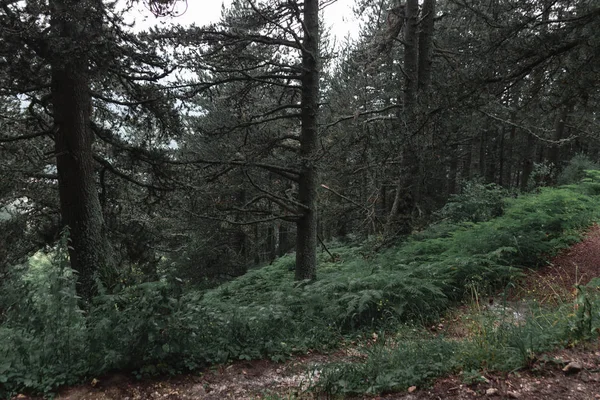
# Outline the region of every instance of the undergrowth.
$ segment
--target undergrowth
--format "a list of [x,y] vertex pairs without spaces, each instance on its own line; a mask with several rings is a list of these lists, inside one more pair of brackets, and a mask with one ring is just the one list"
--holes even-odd
[[319,368],[320,377],[310,389],[315,392],[342,396],[362,393],[377,394],[407,390],[410,386],[425,387],[437,377],[450,374],[459,374],[467,385],[485,380],[485,373],[499,371],[514,371],[533,366],[539,353],[597,337],[600,326],[600,297],[598,293],[600,282],[598,278],[583,287],[579,287],[575,302],[564,302],[559,308],[548,309],[534,304],[521,314],[509,307],[483,311],[479,309],[462,317],[470,320],[468,336],[460,339],[439,335],[416,339],[407,335],[400,335],[366,345],[360,350],[365,357],[354,362],[334,363]]
[[[181,286],[170,280],[130,286],[117,293],[100,295],[84,310],[80,310],[74,288],[75,272],[69,269],[65,242],[46,254],[38,254],[25,265],[14,268],[0,295],[0,397],[26,390],[47,393],[60,386],[117,370],[131,371],[139,376],[169,373],[175,374],[237,359],[269,358],[278,361],[311,349],[326,351],[338,345],[342,337],[356,332],[391,329],[405,322],[421,323],[433,321],[452,304],[471,292],[487,293],[505,285],[521,274],[522,268],[541,264],[560,249],[578,240],[580,230],[597,220],[600,212],[600,181],[598,173],[592,171],[582,183],[553,189],[543,187],[538,193],[503,199],[500,209],[497,199],[486,192],[486,201],[471,201],[470,209],[491,204],[495,218],[488,212],[477,212],[479,222],[449,218],[415,235],[402,245],[373,255],[360,246],[341,246],[329,249],[336,255],[335,262],[324,255],[320,256],[317,282],[294,282],[292,269],[293,256],[282,257],[271,265],[248,273],[213,290],[200,290]],[[347,366],[367,376],[396,364],[391,358],[417,360],[434,347],[437,359],[464,361],[447,355],[461,352],[460,344],[440,340],[436,342],[415,342],[401,354],[385,348],[373,349],[373,364]],[[375,391],[402,386],[411,379],[399,378],[399,371],[386,375],[377,373],[379,381],[371,385]],[[421,368],[422,364],[411,367],[415,376],[433,376],[452,368],[446,362]],[[332,383],[331,391],[356,390],[338,383]],[[334,373],[329,382],[338,382]]]

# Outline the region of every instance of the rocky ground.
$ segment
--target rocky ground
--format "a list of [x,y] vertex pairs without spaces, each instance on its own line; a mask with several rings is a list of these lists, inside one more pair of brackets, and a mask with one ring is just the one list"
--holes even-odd
[[[209,400],[232,399],[315,399],[314,395],[304,390],[319,377],[310,372],[313,366],[352,356],[350,349],[329,355],[311,354],[282,363],[278,363],[262,360],[247,362],[237,362],[227,366],[219,366],[202,373],[175,378],[139,381],[124,375],[100,377],[82,385],[61,390],[56,398],[66,400],[88,400],[203,399]],[[433,399],[451,399],[456,400],[480,398],[537,400],[560,399],[587,400],[600,399],[600,342],[596,341],[574,348],[561,350],[539,356],[527,370],[508,374],[483,374],[476,384],[466,385],[460,377],[452,376],[440,379],[430,388],[410,388],[410,392],[385,395],[374,399],[399,399],[410,400]],[[544,302],[552,302],[574,295],[573,284],[584,284],[594,277],[600,276],[600,227],[596,226],[588,232],[585,240],[558,255],[546,268],[532,273],[526,278],[517,296],[532,297]],[[33,399],[25,395],[18,395],[17,399]]]

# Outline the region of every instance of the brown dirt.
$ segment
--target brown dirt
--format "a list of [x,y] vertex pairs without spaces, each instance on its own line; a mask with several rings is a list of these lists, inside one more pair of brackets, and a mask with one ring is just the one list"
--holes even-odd
[[[349,349],[332,355],[309,354],[283,363],[260,360],[248,362],[238,362],[225,366],[220,366],[196,375],[141,381],[122,375],[115,375],[61,390],[55,398],[66,400],[154,400],[203,399],[207,400],[230,399],[310,399],[315,397],[304,390],[319,376],[313,376],[308,372],[312,366],[355,356]],[[461,400],[478,398],[540,400],[558,399],[589,400],[600,399],[600,342],[596,341],[574,348],[562,350],[540,356],[528,370],[506,374],[483,374],[482,383],[467,386],[457,375],[440,379],[429,389],[416,388],[412,393],[397,393],[371,399],[402,399],[406,400],[443,399]],[[518,296],[546,302],[570,301],[574,296],[573,284],[586,284],[591,279],[600,275],[600,226],[596,225],[587,232],[585,240],[560,253],[545,268],[530,273],[517,292]],[[578,362],[583,369],[576,373],[566,374],[562,369],[570,362]],[[20,394],[17,399],[34,399]]]
[[[540,356],[527,371],[504,374],[483,374],[482,376],[487,382],[471,385],[467,385],[457,376],[446,377],[437,381],[431,389],[417,390],[411,394],[392,394],[381,398],[411,400],[434,399],[464,400],[479,398],[502,399],[543,400],[555,399],[560,400],[587,400],[600,399],[600,342],[593,342],[577,348],[562,350]],[[562,370],[569,362],[578,362],[583,369],[579,372],[568,374]]]
[[586,233],[584,240],[562,251],[543,268],[538,270],[530,271],[517,292],[515,297],[535,299],[545,303],[555,303],[567,300],[575,296],[574,285],[579,284],[586,285],[593,277],[600,277],[600,225],[593,225]]

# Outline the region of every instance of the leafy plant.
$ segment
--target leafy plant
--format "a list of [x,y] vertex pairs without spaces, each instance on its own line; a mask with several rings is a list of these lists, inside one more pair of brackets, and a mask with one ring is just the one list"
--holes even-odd
[[[450,305],[474,293],[484,295],[504,287],[520,275],[523,266],[534,267],[563,247],[579,239],[579,230],[598,219],[600,211],[599,191],[600,173],[592,171],[582,183],[553,189],[543,188],[539,193],[504,199],[504,214],[490,220],[478,222],[444,222],[413,236],[399,246],[377,253],[358,245],[329,246],[335,258],[322,254],[319,259],[319,281],[298,285],[289,266],[293,264],[293,255],[282,256],[271,265],[255,270],[209,291],[180,286],[172,280],[137,284],[97,296],[85,311],[81,310],[74,290],[75,272],[68,268],[66,242],[48,252],[36,254],[25,266],[15,267],[9,281],[4,283],[0,301],[0,309],[6,310],[0,332],[0,378],[3,395],[22,390],[49,392],[58,386],[117,369],[133,371],[139,376],[180,373],[231,360],[265,358],[281,360],[310,349],[328,350],[338,346],[343,336],[379,330],[393,330],[403,323],[430,323]],[[502,329],[481,329],[481,338],[466,345],[439,340],[432,342],[408,337],[404,347],[368,349],[371,361],[365,365],[355,364],[328,370],[322,390],[340,393],[393,390],[427,381],[434,376],[462,368],[516,368],[526,362],[531,353],[546,347],[560,339],[559,328],[573,336],[578,330],[577,319],[569,319],[569,326],[541,317],[525,326],[503,325]],[[589,332],[599,325],[593,312],[590,326],[587,311],[581,314],[580,332]],[[585,296],[591,296],[593,290],[585,287]],[[402,364],[413,359],[415,365]]]
[[508,191],[493,183],[485,184],[479,178],[474,180],[466,181],[462,186],[461,193],[452,195],[447,203],[438,213],[439,216],[454,222],[479,222],[486,221],[498,216],[502,215],[504,207],[504,198],[508,195]]
[[586,171],[593,170],[599,170],[600,166],[597,162],[582,154],[578,154],[571,159],[568,164],[560,173],[557,178],[557,183],[561,185],[579,183],[586,175]]

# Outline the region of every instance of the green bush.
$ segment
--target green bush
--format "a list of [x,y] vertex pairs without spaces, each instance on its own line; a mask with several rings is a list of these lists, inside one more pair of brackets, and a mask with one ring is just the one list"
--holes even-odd
[[[335,260],[324,254],[319,255],[319,280],[310,283],[294,281],[293,256],[284,256],[268,266],[252,271],[215,289],[203,291],[179,287],[176,283],[158,282],[139,284],[96,297],[88,308],[80,310],[74,287],[75,273],[69,268],[65,242],[47,255],[38,254],[25,265],[14,269],[0,296],[0,309],[5,311],[0,333],[0,396],[24,390],[42,392],[118,369],[132,371],[139,375],[184,372],[212,364],[238,359],[270,358],[280,360],[310,349],[327,350],[336,346],[343,335],[392,328],[405,321],[429,322],[450,305],[471,293],[483,293],[501,288],[520,274],[522,267],[538,266],[548,257],[579,238],[579,231],[598,219],[600,209],[599,190],[600,172],[591,171],[582,183],[553,189],[545,188],[537,193],[506,199],[502,216],[479,222],[444,222],[413,236],[401,245],[378,254],[359,246],[331,247]],[[408,372],[387,373],[369,383],[373,392],[399,387],[416,378],[444,373],[459,363],[470,365],[465,358],[453,363],[415,366]],[[461,352],[457,344],[441,343],[414,343],[410,353],[397,355],[399,359],[421,358],[433,349],[445,360],[447,352]],[[388,368],[386,350],[381,350],[380,361],[371,366],[351,366],[364,375]],[[590,319],[571,328],[573,332],[587,332],[598,323]],[[531,341],[543,338],[542,332],[533,330]],[[352,391],[353,385],[331,391]],[[489,351],[485,357],[505,357]],[[490,338],[478,352],[484,354]],[[523,349],[544,347],[535,343]],[[517,338],[522,332],[507,337]]]
[[508,196],[508,191],[493,183],[487,184],[478,179],[465,182],[462,187],[461,193],[452,195],[447,203],[438,213],[439,217],[455,222],[480,222],[489,220],[502,215],[504,207],[504,198]]
[[579,183],[586,175],[586,171],[593,170],[600,170],[600,165],[583,154],[578,154],[571,159],[568,164],[560,173],[557,178],[557,183],[560,185]]
[[0,308],[5,310],[4,319],[0,329],[0,397],[15,390],[31,390],[47,392],[58,386],[74,383],[82,377],[89,366],[81,358],[81,354],[85,354],[86,331],[85,318],[77,306],[78,298],[75,293],[75,273],[70,269],[66,249],[66,238],[52,255],[40,253],[31,258],[28,265],[13,268],[10,277],[3,287]]

